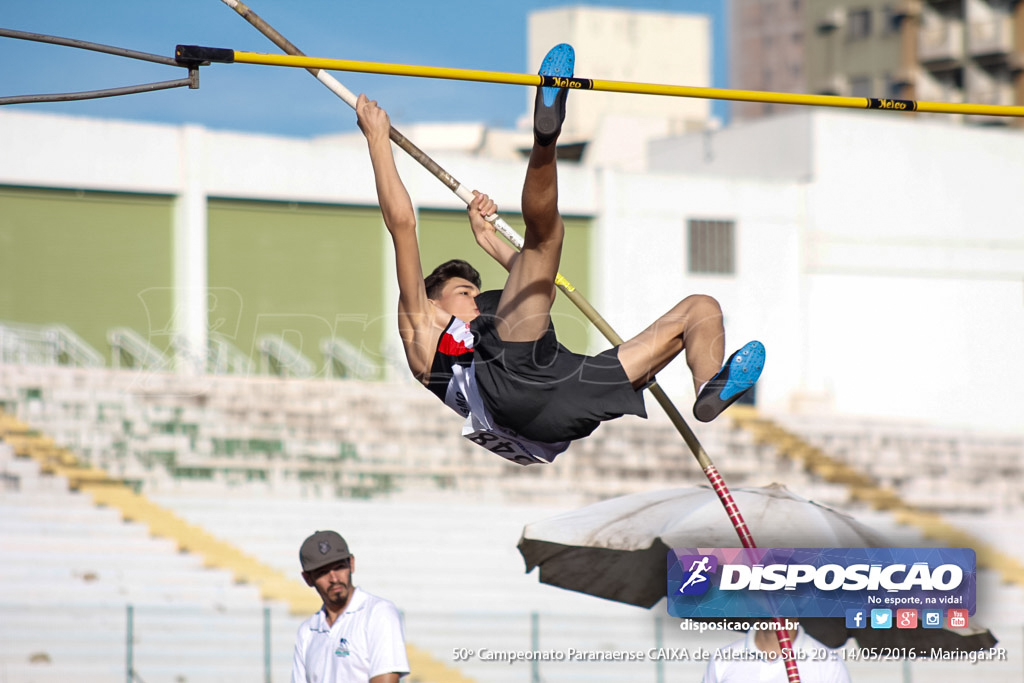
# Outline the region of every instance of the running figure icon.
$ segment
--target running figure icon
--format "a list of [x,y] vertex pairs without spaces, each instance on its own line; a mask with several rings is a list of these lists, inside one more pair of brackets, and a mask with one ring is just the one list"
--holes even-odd
[[689,586],[705,582],[708,580],[704,574],[710,570],[709,564],[710,558],[704,555],[699,561],[695,560],[688,570],[690,574],[686,581],[682,585],[678,591],[683,594]]

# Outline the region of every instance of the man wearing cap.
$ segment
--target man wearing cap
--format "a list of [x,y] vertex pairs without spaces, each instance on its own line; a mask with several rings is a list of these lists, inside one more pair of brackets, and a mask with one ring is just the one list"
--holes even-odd
[[302,575],[307,584],[316,589],[323,602],[323,608],[300,625],[296,638],[291,683],[397,683],[409,670],[400,615],[394,604],[354,586],[352,582],[355,560],[343,538],[334,531],[317,531],[303,542],[300,551]]

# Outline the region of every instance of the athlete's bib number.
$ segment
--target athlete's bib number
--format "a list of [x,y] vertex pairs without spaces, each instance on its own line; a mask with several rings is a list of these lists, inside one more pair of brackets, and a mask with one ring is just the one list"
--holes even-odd
[[533,455],[519,446],[514,440],[504,438],[496,433],[485,430],[478,430],[463,435],[467,439],[500,456],[522,465],[544,462],[547,462]]
[[569,446],[569,442],[547,443],[536,442],[521,437],[495,423],[483,402],[476,385],[474,366],[471,364],[468,368],[457,365],[453,367],[453,378],[446,393],[445,403],[459,414],[466,418],[462,430],[462,435],[474,443],[510,461],[523,466],[538,463],[549,463]]

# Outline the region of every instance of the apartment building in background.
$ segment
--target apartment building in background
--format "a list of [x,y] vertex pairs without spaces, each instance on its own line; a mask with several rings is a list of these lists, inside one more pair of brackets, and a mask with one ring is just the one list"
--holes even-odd
[[[731,50],[730,68],[731,88],[751,90],[798,93],[806,92],[804,47],[805,33],[804,7],[809,0],[731,0],[730,32]],[[756,118],[788,109],[788,105],[737,101],[732,104],[732,117],[738,120]]]
[[[733,88],[868,97],[1007,105],[1024,105],[1024,3],[1011,0],[816,0],[733,0]],[[793,59],[796,54],[802,56],[802,83],[780,80],[776,64]],[[733,111],[736,118],[751,118],[772,113],[772,107],[738,106]],[[971,124],[1020,125],[1020,120],[988,117],[956,117]],[[780,30],[797,36],[792,26],[799,22],[803,26],[801,47],[779,44]],[[791,66],[787,76],[792,78],[799,70]]]

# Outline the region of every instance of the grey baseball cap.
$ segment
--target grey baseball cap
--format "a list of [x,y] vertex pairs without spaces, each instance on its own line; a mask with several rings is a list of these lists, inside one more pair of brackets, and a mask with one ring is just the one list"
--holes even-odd
[[313,571],[351,557],[346,541],[337,533],[333,531],[317,531],[303,542],[300,551],[300,562],[304,572]]

